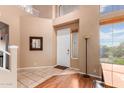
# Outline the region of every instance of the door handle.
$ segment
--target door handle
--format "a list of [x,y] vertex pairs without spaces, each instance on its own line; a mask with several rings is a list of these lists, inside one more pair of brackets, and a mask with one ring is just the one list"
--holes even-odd
[[69,54],[69,49],[67,49],[67,54]]

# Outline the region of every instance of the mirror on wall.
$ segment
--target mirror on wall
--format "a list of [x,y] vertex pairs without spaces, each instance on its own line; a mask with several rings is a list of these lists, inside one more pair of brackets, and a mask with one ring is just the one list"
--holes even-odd
[[9,26],[6,24],[2,22],[0,22],[0,68],[9,69],[9,55],[8,55],[3,51],[8,51],[9,39]]

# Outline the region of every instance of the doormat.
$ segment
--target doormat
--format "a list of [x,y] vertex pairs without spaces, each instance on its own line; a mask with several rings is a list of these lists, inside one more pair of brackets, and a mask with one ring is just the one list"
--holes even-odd
[[58,65],[53,68],[55,68],[63,70],[67,69],[69,67]]

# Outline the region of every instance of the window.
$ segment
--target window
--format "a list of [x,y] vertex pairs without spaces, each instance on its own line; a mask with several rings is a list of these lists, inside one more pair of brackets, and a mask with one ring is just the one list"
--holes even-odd
[[101,49],[100,47],[101,51],[100,53],[101,55],[101,62],[105,62],[117,64],[124,64],[124,22],[120,22],[122,23],[118,23],[107,25],[101,26],[100,31],[100,43]]
[[113,24],[113,57],[114,59],[113,58],[113,63],[118,64],[123,64],[124,66],[124,22],[122,23]]
[[32,5],[21,5],[21,7],[25,9],[26,12],[32,13]]
[[78,58],[78,32],[72,32],[72,58]]
[[104,5],[100,6],[100,13],[102,14],[106,14],[112,12],[124,10],[124,5]]
[[32,7],[34,6],[30,5],[20,5],[21,8],[27,12],[35,16],[39,16],[40,14],[40,12],[36,9]]
[[111,63],[112,53],[112,48],[111,50],[112,47],[113,41],[112,37],[113,39],[112,29],[112,25],[103,25],[105,26],[101,26],[100,31],[100,61],[103,62]]
[[124,67],[124,22],[118,22],[120,23],[116,23],[104,25],[100,27],[100,62],[102,63],[102,67],[104,75],[105,83],[111,86],[118,87],[124,87],[124,82],[122,78],[124,75],[123,69]]
[[[100,61],[102,65],[103,72],[105,83],[106,84],[115,87],[124,87],[124,79],[123,81],[124,74],[123,70],[124,66],[124,16],[122,13],[120,17],[118,14],[119,13],[114,11],[117,11],[124,10],[124,7],[122,6],[117,5],[112,5],[110,6],[105,6],[103,10],[102,11],[103,14],[106,14],[111,12],[115,12],[115,15],[111,17],[109,15],[109,18],[105,18],[101,20],[100,21],[100,52]],[[103,16],[104,18],[104,15]]]
[[78,5],[60,5],[56,8],[58,8],[57,11],[58,16],[62,16],[71,12],[75,10],[80,6]]

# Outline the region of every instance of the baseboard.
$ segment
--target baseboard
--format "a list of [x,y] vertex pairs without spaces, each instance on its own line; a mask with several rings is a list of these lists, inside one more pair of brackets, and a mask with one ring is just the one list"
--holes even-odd
[[68,68],[75,70],[79,70],[81,69],[70,67]]
[[10,70],[0,67],[0,72],[12,72]]
[[17,68],[18,72],[20,70],[33,69],[43,68],[52,67],[57,66],[55,65],[51,66],[45,66],[33,67],[29,67]]
[[87,75],[94,77],[101,79],[102,77],[97,75],[89,74]]
[[[45,68],[50,67],[54,67],[58,65],[53,65],[51,66],[45,66],[33,67],[29,67],[17,68],[18,72],[20,70],[32,69]],[[92,74],[88,74],[90,76],[95,77],[101,79],[101,76],[94,75]],[[81,69],[69,67],[70,69],[79,70]],[[87,74],[85,73],[81,72],[79,71],[80,74]]]
[[[101,79],[103,77],[96,75],[90,74],[86,74],[92,77],[98,78]],[[85,74],[87,73],[79,72],[81,74]]]

